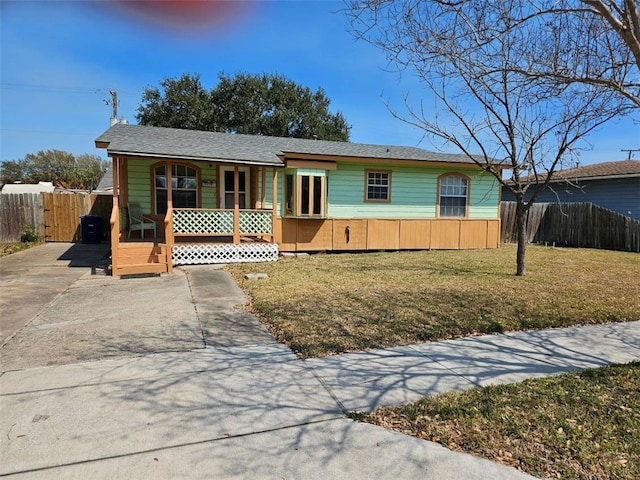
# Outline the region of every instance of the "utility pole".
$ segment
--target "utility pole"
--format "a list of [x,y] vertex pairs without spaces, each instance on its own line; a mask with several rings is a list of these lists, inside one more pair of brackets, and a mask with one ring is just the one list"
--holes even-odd
[[109,90],[109,92],[112,98],[110,103],[111,103],[113,109],[112,118],[117,120],[118,118],[118,111],[117,113],[118,108],[117,91]]
[[628,152],[628,156],[627,160],[631,160],[634,151],[635,152],[639,152],[640,150],[640,149],[621,149],[622,152]]
[[112,116],[110,120],[110,125],[113,126],[117,124],[128,124],[127,119],[118,117],[118,95],[117,91],[109,90],[109,94],[111,95],[111,100],[102,100],[107,105],[112,105]]

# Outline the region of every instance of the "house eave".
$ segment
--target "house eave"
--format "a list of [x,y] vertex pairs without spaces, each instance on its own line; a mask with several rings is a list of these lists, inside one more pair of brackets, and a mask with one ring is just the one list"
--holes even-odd
[[[454,167],[463,168],[482,168],[484,167],[472,161],[466,162],[454,162],[438,160],[409,159],[353,156],[322,154],[315,154],[291,152],[285,152],[278,157],[284,162],[297,161],[323,161],[329,163],[348,162],[357,163],[380,164],[394,164],[399,165],[422,166]],[[505,168],[498,164],[489,164],[493,168]]]
[[575,182],[589,181],[598,180],[621,179],[628,178],[636,178],[640,177],[640,173],[636,173],[634,174],[624,174],[610,175],[600,176],[578,177],[571,177],[555,179],[551,179],[550,183]]
[[229,159],[210,157],[204,157],[180,155],[181,156],[156,154],[140,152],[123,151],[113,150],[108,150],[108,157],[119,157],[136,158],[150,160],[162,160],[185,161],[194,161],[212,163],[218,163],[236,165],[244,165],[268,167],[279,168],[284,168],[284,164],[279,162],[277,163],[255,161],[239,159]]

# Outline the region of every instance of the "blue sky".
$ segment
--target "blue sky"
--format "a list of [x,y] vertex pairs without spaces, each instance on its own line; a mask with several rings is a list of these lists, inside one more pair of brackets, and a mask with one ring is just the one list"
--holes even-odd
[[[412,75],[389,72],[383,53],[365,42],[357,42],[349,32],[341,1],[277,1],[210,3],[208,9],[189,17],[169,10],[175,3],[141,2],[136,4],[147,11],[134,10],[117,1],[0,1],[1,15],[1,115],[0,160],[14,160],[43,149],[65,150],[75,154],[90,153],[105,155],[104,150],[95,150],[93,140],[109,127],[111,107],[105,104],[111,90],[118,91],[120,115],[135,124],[135,114],[145,87],[157,86],[164,77],[176,78],[185,73],[199,73],[204,87],[211,88],[217,83],[218,72],[278,73],[312,89],[322,87],[332,102],[331,110],[341,112],[352,126],[351,140],[356,142],[418,146],[429,150],[456,151],[424,138],[420,130],[392,117],[384,103],[385,98],[401,113],[404,95],[410,94],[413,99],[425,98],[426,92]],[[588,138],[593,149],[581,153],[581,163],[586,164],[627,158],[621,149],[640,148],[640,125],[629,119],[608,124]],[[163,12],[163,19],[155,18]]]

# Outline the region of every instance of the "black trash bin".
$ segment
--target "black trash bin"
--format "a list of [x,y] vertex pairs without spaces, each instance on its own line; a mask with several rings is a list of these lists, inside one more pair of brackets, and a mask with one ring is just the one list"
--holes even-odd
[[83,244],[100,244],[102,237],[102,231],[103,219],[101,216],[93,215],[83,215],[80,217],[81,221],[81,236]]

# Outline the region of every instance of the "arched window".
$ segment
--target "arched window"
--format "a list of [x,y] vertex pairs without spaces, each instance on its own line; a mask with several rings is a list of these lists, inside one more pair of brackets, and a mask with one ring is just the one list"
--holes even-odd
[[[197,169],[184,164],[171,164],[172,198],[173,208],[198,208],[198,183],[199,173]],[[154,183],[155,214],[165,214],[167,211],[167,164],[162,164],[152,167]]]
[[439,210],[438,217],[467,217],[467,212],[469,189],[469,180],[466,176],[455,174],[446,174],[438,178],[439,182],[438,193],[439,191],[438,206]]

